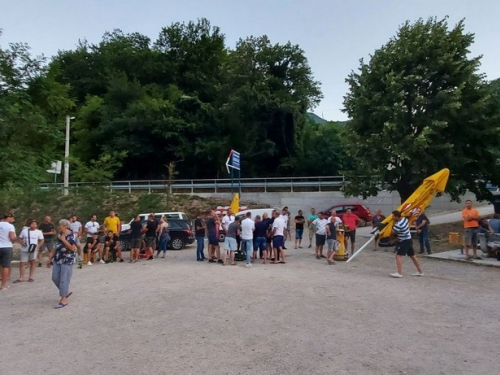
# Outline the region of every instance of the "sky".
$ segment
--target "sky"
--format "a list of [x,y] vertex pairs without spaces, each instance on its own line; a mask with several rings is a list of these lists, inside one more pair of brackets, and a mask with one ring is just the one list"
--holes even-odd
[[4,30],[0,40],[2,48],[13,42],[25,42],[29,44],[34,54],[54,55],[59,50],[74,49],[79,39],[85,39],[92,43],[99,42],[104,32],[118,28],[126,32],[140,32],[155,40],[162,28],[176,22],[186,22],[204,17],[211,21],[212,25],[219,26],[226,37],[226,44],[232,48],[241,37],[267,35],[273,43],[285,43],[289,41],[300,46],[304,50],[316,80],[320,81],[324,99],[312,112],[326,119],[338,121],[347,119],[346,114],[342,112],[344,96],[348,89],[345,79],[351,71],[359,68],[359,58],[366,58],[394,36],[399,26],[407,20],[414,21],[420,18],[449,16],[449,22],[452,26],[465,17],[466,31],[475,33],[476,39],[471,51],[472,56],[483,55],[481,70],[491,80],[500,77],[500,26],[500,1],[493,0],[260,0],[42,0],[0,0],[0,28]]

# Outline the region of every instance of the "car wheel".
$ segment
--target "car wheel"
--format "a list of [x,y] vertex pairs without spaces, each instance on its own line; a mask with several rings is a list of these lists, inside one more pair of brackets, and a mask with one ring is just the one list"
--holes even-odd
[[130,247],[131,245],[129,241],[120,240],[120,245],[119,243],[120,249],[121,251],[125,251],[130,250]]
[[365,227],[367,225],[367,221],[364,219],[360,218],[358,226],[361,227]]
[[185,245],[183,240],[180,238],[174,238],[171,242],[171,246],[173,250],[179,250],[183,249]]

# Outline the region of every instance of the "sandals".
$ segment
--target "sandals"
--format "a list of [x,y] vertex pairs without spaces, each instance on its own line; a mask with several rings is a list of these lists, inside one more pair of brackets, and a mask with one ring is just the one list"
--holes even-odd
[[28,281],[29,282],[34,282],[34,279],[33,278],[29,278]]
[[24,280],[16,279],[17,280],[13,281],[13,284],[17,283],[24,282]]
[[58,309],[60,309],[65,307],[68,305],[61,302],[60,302],[53,308]]

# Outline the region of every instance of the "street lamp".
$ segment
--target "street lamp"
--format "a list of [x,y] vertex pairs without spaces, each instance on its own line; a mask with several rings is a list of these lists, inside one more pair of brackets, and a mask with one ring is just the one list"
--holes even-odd
[[74,117],[66,116],[66,128],[65,149],[65,154],[64,175],[64,196],[68,195],[69,181],[69,155],[70,133],[70,121],[76,118]]

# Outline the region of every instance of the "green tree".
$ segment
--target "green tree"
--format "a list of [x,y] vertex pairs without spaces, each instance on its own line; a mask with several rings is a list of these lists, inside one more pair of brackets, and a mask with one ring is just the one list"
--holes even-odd
[[402,25],[395,37],[371,55],[368,64],[361,60],[360,72],[352,72],[347,79],[350,89],[345,98],[345,110],[351,119],[347,127],[347,151],[357,163],[357,169],[353,171],[347,191],[354,194],[373,195],[383,186],[399,192],[402,201],[406,199],[425,177],[445,167],[449,168],[452,174],[447,189],[455,200],[467,189],[475,193],[480,199],[488,196],[484,185],[485,181],[499,182],[499,168],[495,164],[496,155],[491,151],[498,146],[500,133],[499,122],[493,122],[491,97],[482,75],[478,73],[480,57],[469,58],[469,49],[475,39],[473,34],[464,32],[464,21],[460,22],[453,27],[449,27],[447,20],[428,19]]
[[62,159],[64,115],[74,106],[68,95],[69,87],[58,83],[53,75],[47,73],[45,58],[31,56],[28,45],[21,43],[11,43],[8,48],[0,48],[0,159],[3,161],[0,166],[0,186],[13,185],[27,186],[49,179],[46,169],[50,167],[51,159]]

